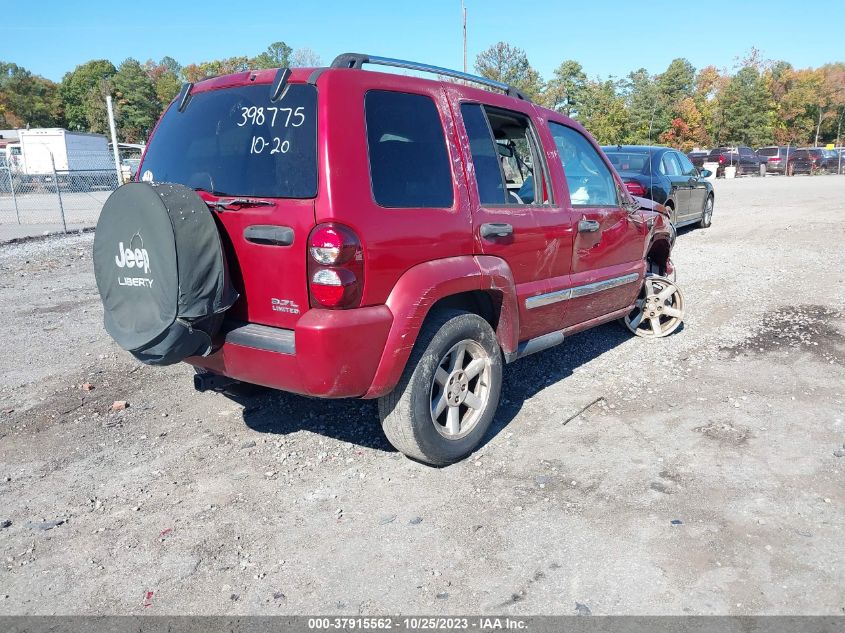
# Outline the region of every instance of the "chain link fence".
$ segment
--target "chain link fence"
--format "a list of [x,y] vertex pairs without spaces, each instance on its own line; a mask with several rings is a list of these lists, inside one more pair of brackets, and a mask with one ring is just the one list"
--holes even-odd
[[0,241],[55,232],[68,232],[95,226],[105,200],[128,176],[123,173],[117,173],[111,152],[76,152],[69,156],[58,157],[46,149],[35,148],[27,153],[26,160],[22,160],[20,155],[6,156],[0,152]]

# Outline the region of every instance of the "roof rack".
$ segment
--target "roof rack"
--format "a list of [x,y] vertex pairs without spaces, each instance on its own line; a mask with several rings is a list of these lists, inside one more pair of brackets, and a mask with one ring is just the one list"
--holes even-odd
[[463,80],[502,90],[506,95],[518,98],[526,101],[530,101],[526,95],[516,88],[508,84],[480,76],[441,67],[405,60],[355,53],[344,53],[336,57],[331,63],[330,68],[338,68],[361,69],[363,64],[380,65],[415,70]]

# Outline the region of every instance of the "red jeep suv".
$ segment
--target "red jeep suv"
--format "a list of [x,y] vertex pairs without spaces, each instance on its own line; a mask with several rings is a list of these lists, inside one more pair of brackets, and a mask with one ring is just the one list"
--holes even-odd
[[[674,232],[660,205],[632,198],[599,147],[579,123],[537,105],[509,85],[446,69],[392,59],[345,53],[326,68],[247,71],[186,85],[158,122],[138,172],[140,180],[119,188],[106,203],[98,224],[94,248],[95,271],[110,335],[140,360],[154,365],[185,361],[197,367],[197,389],[219,389],[236,380],[312,396],[377,398],[384,431],[394,446],[412,458],[440,466],[463,458],[480,443],[498,408],[503,364],[563,342],[568,335],[618,318],[641,337],[660,337],[675,331],[683,317],[683,296],[668,278]],[[364,64],[406,68],[438,75],[436,80],[361,69]]]

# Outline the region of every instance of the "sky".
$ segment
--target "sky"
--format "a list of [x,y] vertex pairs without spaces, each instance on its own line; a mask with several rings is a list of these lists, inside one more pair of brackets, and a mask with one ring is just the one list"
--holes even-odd
[[[341,52],[359,52],[412,60],[459,69],[463,66],[460,0],[326,1],[248,0],[239,2],[134,0],[126,2],[47,0],[38,1],[4,0],[0,60],[14,63],[57,82],[78,64],[103,57],[116,64],[130,56],[142,62],[168,55],[183,64],[233,56],[255,56],[272,42],[282,40],[293,48],[310,47],[327,64]],[[471,72],[476,54],[501,39],[526,51],[531,63],[546,80],[563,60],[576,59],[590,77],[622,76],[641,67],[658,74],[676,57],[686,57],[697,69],[710,64],[731,70],[752,47],[759,48],[764,58],[783,59],[800,68],[845,60],[845,45],[839,36],[824,37],[825,24],[842,25],[845,14],[845,0],[730,2],[685,0],[648,2],[583,0],[573,3],[562,0],[465,0],[468,14],[468,57]],[[730,3],[730,11],[719,10]]]

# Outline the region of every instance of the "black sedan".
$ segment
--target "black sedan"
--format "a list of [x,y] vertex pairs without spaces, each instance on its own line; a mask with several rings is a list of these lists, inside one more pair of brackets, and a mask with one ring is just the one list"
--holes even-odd
[[712,174],[707,170],[698,170],[684,154],[668,147],[616,145],[602,148],[616,169],[629,192],[635,196],[649,198],[667,207],[673,224],[677,227],[695,223],[705,228],[711,225],[714,203],[714,195],[712,183],[705,179]]

